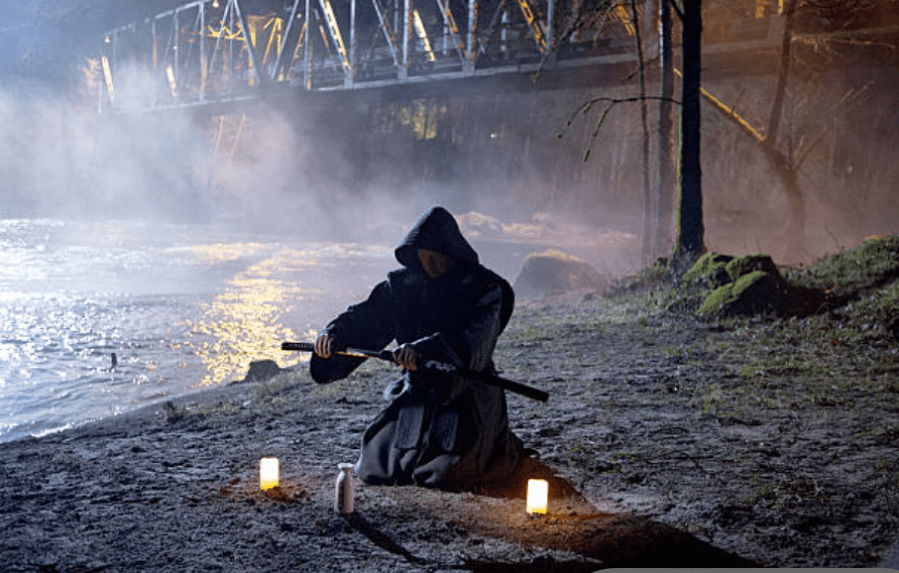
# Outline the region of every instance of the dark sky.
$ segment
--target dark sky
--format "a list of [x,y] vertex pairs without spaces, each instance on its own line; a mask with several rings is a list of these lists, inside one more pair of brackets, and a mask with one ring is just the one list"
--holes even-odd
[[69,0],[62,2],[55,0],[23,0],[18,2],[3,2],[0,6],[0,77],[7,80],[11,77],[25,77],[45,80],[54,83],[61,81],[76,62],[91,51],[92,43],[106,31],[119,25],[137,20],[184,3],[184,0]]
[[[189,0],[20,0],[14,2],[4,0],[0,5],[0,80],[18,76],[45,79],[52,82],[61,82],[69,71],[85,56],[96,52],[94,42],[101,41],[103,33],[121,25],[137,21],[187,3]],[[241,5],[250,11],[284,6],[284,0],[242,0]]]

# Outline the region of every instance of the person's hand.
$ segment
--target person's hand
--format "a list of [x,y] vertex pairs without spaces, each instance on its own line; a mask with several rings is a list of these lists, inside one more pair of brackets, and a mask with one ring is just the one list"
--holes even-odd
[[417,369],[417,362],[419,354],[415,347],[409,344],[403,344],[393,350],[393,358],[397,363],[407,370],[414,371]]
[[314,343],[314,348],[315,354],[322,358],[327,359],[331,357],[334,345],[334,337],[326,333],[321,333],[316,339]]

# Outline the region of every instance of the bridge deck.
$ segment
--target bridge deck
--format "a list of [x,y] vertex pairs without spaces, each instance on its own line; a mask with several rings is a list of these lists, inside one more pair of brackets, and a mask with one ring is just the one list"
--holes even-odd
[[[417,0],[212,0],[193,0],[176,8],[112,30],[103,37],[94,65],[99,108],[121,111],[208,105],[253,100],[265,93],[292,91],[322,92],[423,84],[506,75],[526,75],[541,72],[636,64],[635,37],[640,33],[646,54],[657,53],[657,0],[639,0],[634,14],[630,3],[618,0],[586,3],[581,0]],[[724,8],[718,8],[704,28],[704,50],[710,54],[770,51],[780,47],[783,25],[779,0],[735,0]]]

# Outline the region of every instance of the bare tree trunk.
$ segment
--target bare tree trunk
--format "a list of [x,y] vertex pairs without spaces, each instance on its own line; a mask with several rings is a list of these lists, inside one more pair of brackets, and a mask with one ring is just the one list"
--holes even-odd
[[789,73],[791,57],[792,30],[795,11],[796,0],[786,0],[784,7],[784,33],[776,87],[771,111],[763,145],[767,157],[781,177],[790,208],[791,221],[786,231],[788,252],[800,258],[804,252],[804,231],[805,221],[804,198],[798,179],[795,167],[790,156],[780,151],[777,146],[777,138]]
[[644,264],[650,263],[654,254],[654,240],[653,233],[655,225],[656,211],[654,199],[650,184],[649,158],[650,152],[650,138],[648,125],[645,78],[645,70],[640,22],[636,4],[636,0],[630,0],[639,72],[640,98],[642,130],[642,150],[643,160],[642,165],[644,205],[643,222],[642,259]]
[[655,233],[657,254],[670,252],[672,238],[671,233],[674,208],[674,181],[675,177],[673,155],[674,144],[673,137],[672,100],[674,93],[674,83],[671,10],[668,0],[659,0],[659,38],[660,60],[660,91],[658,137],[659,144],[658,161],[658,214]]
[[702,27],[701,0],[684,0],[682,29],[683,41],[683,69],[681,136],[677,242],[674,270],[679,277],[705,249],[701,183],[700,148],[701,123],[700,108],[701,64],[701,39]]
[[765,138],[766,142],[775,147],[786,87],[791,57],[791,42],[793,19],[795,8],[795,0],[785,0],[784,11],[784,33],[782,41],[782,48],[778,71],[777,83]]

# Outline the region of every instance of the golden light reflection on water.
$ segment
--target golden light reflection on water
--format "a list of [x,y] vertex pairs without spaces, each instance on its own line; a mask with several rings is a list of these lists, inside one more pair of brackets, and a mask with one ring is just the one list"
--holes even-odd
[[206,245],[194,245],[184,249],[196,257],[202,264],[211,265],[238,260],[262,252],[271,246],[260,243],[255,243],[245,242],[243,243],[218,243]]
[[[325,295],[324,289],[306,287],[299,281],[293,282],[279,278],[298,272],[317,272],[323,264],[311,253],[283,247],[279,252],[250,266],[227,281],[223,292],[214,298],[212,302],[204,305],[202,318],[195,323],[189,324],[195,353],[206,367],[206,374],[198,386],[210,386],[241,378],[245,375],[251,361],[266,359],[273,360],[282,368],[310,359],[308,355],[287,354],[280,350],[280,341],[297,339],[306,340],[315,336],[315,331],[298,333],[283,323],[294,304],[307,302]],[[238,253],[252,252],[257,245],[233,245],[214,245],[199,249],[195,252],[207,261],[235,261]]]

